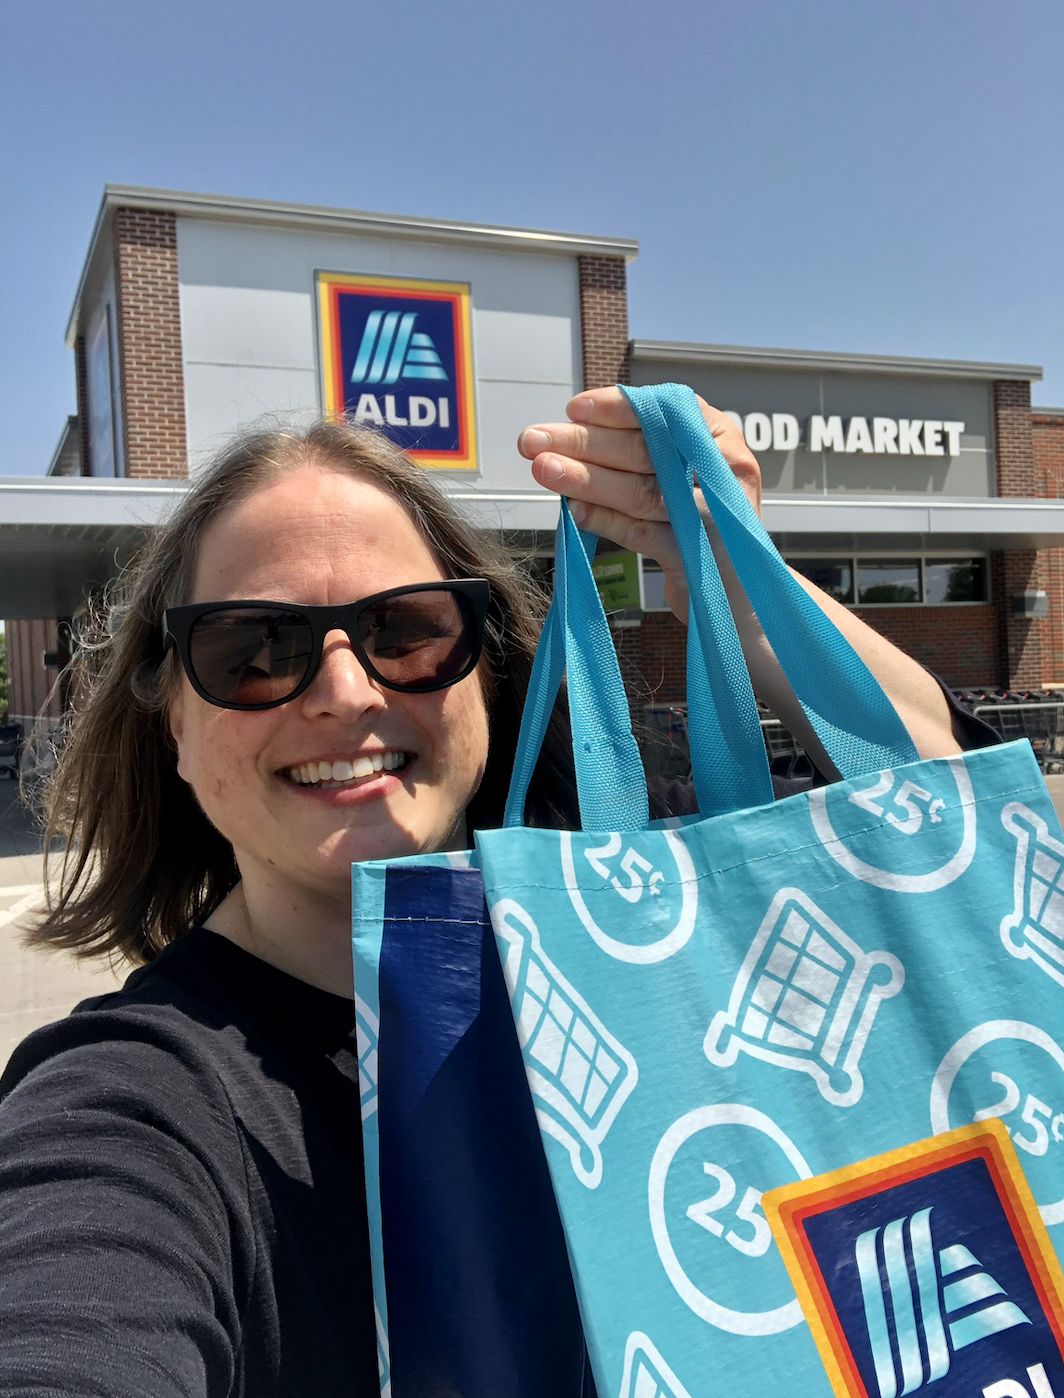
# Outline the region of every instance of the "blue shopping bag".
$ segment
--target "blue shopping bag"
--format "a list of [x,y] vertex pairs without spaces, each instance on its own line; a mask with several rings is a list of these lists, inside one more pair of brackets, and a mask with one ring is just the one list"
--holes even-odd
[[451,854],[352,866],[356,1022],[380,1380],[383,1398],[542,1398],[594,1398],[577,1307],[561,1226],[524,1073],[478,870],[464,854]]
[[[519,1041],[559,1205],[599,1392],[612,1398],[894,1397],[930,1389],[932,1398],[1064,1398],[1064,1312],[1058,1252],[1064,1232],[1064,838],[1027,742],[921,762],[897,715],[860,659],[791,577],[712,440],[688,388],[627,389],[644,429],[690,582],[688,689],[693,773],[702,819],[648,824],[646,789],[608,629],[580,539],[566,509],[559,527],[555,599],[535,667],[504,829],[477,833],[476,846]],[[756,711],[737,636],[691,491],[695,474],[729,555],[775,653],[842,780],[774,803]],[[524,793],[562,670],[566,669],[583,828],[577,833],[520,828]]]

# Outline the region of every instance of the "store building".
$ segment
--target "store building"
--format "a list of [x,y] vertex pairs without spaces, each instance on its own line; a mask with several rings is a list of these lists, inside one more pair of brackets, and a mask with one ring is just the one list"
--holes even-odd
[[[1030,384],[1041,376],[1038,367],[767,350],[629,340],[625,269],[639,249],[632,241],[137,188],[106,187],[67,331],[76,366],[78,413],[65,424],[47,478],[0,481],[0,614],[7,619],[11,714],[25,724],[47,704],[58,713],[68,625],[90,588],[102,585],[214,452],[238,430],[254,422],[298,421],[341,408],[391,434],[482,528],[503,531],[522,552],[550,553],[556,499],[535,485],[514,443],[527,422],[557,419],[574,391],[611,382],[683,381],[737,418],[763,465],[766,524],[788,558],[952,684],[1028,688],[1064,682],[1064,413],[1030,409]],[[615,618],[625,663],[642,697],[670,703],[683,698],[683,630],[661,607],[652,563],[641,566],[641,606]]]

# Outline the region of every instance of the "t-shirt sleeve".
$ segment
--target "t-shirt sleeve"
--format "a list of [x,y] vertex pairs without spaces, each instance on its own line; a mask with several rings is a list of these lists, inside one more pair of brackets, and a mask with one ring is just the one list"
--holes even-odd
[[238,1348],[243,1237],[239,1205],[243,1155],[221,1082],[142,1008],[136,1016],[84,1012],[36,1032],[17,1049],[0,1085],[0,1389],[5,1398],[146,1398],[221,1398],[230,1391]]

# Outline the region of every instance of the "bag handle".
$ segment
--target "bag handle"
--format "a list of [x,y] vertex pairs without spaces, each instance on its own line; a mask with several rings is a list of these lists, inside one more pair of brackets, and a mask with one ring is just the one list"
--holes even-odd
[[690,388],[670,383],[648,388],[622,388],[639,417],[670,518],[687,513],[695,474],[729,558],[786,677],[821,742],[843,779],[920,760],[914,744],[890,701],[854,648],[793,578],[712,437]]
[[564,673],[567,680],[575,768],[582,828],[591,829],[644,829],[649,822],[646,782],[640,754],[632,734],[627,700],[609,627],[589,564],[598,542],[596,536],[579,532],[563,497],[556,535],[554,594],[536,650],[523,712],[503,822],[506,827],[522,825],[528,787]]
[[[707,816],[769,803],[773,793],[754,695],[724,589],[693,495],[694,473],[731,560],[779,661],[823,745],[844,778],[917,760],[916,750],[890,702],[853,649],[790,574],[712,438],[689,387],[671,384],[623,390],[639,416],[688,579],[687,698],[693,779],[700,812]],[[521,825],[526,793],[564,670],[568,671],[570,713],[582,827],[591,829],[644,828],[647,822],[645,779],[631,732],[626,699],[607,622],[589,565],[596,541],[577,530],[563,499],[556,542],[555,591],[534,660],[503,823]]]

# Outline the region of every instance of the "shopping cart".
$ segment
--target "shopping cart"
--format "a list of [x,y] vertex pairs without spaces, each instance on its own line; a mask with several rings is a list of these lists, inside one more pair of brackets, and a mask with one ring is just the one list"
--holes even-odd
[[355,1022],[362,1120],[366,1120],[378,1107],[379,1054],[379,1018],[362,998],[355,995]]
[[886,952],[866,953],[798,888],[783,888],[775,896],[735,980],[728,1009],[715,1015],[703,1045],[710,1061],[719,1066],[732,1066],[740,1050],[769,1062],[813,1075],[823,1097],[837,1105],[853,1105],[864,1090],[858,1063],[880,1001],[898,993],[905,975],[899,960]]
[[1014,908],[1000,924],[1000,936],[1010,954],[1020,959],[1030,959],[1058,983],[1064,986],[1064,845],[1050,833],[1047,823],[1032,810],[1018,802],[1010,802],[1001,810],[1004,827],[1018,840],[1014,879]]
[[569,1152],[575,1174],[587,1187],[596,1187],[602,1176],[601,1144],[620,1108],[636,1084],[638,1069],[634,1058],[603,1025],[543,952],[538,931],[530,916],[513,900],[503,900],[492,909],[493,926],[504,949],[503,967],[528,1078],[541,1128],[559,1140]]
[[626,1344],[620,1398],[689,1398],[688,1392],[679,1381],[660,1353],[646,1335],[640,1332],[633,1332],[629,1336]]

